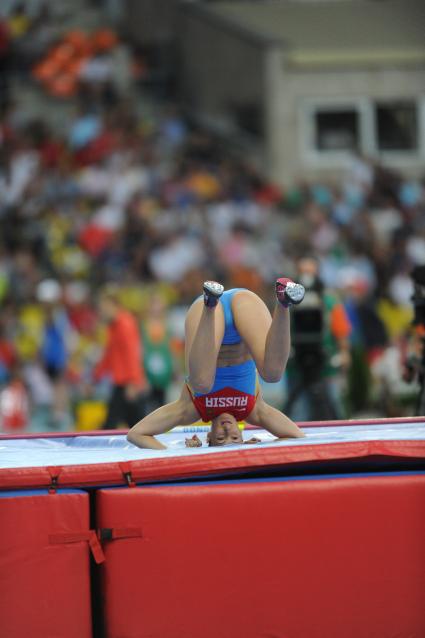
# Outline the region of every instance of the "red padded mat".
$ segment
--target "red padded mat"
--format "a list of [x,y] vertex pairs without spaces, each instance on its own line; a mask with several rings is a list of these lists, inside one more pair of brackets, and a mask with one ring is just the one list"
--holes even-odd
[[89,502],[87,493],[74,491],[51,494],[40,491],[1,494],[0,502],[0,637],[8,638],[91,638],[92,634],[88,537],[89,531]]
[[107,638],[423,638],[425,634],[425,474],[375,474],[342,477],[249,481],[98,490],[97,495],[97,520],[104,534],[117,537],[104,543],[106,562],[101,566]]

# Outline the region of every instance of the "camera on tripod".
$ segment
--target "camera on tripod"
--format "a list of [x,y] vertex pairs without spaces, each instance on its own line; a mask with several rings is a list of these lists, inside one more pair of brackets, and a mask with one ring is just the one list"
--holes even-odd
[[312,379],[319,378],[325,362],[325,355],[323,346],[324,316],[322,285],[316,277],[312,280],[300,277],[299,281],[305,286],[306,291],[303,303],[292,308],[291,337],[293,352],[294,362],[302,375],[305,379]]

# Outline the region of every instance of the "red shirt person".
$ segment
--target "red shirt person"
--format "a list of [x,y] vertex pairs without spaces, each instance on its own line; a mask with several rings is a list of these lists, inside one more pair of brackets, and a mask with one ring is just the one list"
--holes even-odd
[[146,379],[142,364],[142,347],[140,333],[136,320],[132,314],[120,306],[118,291],[114,286],[108,286],[101,294],[99,300],[99,307],[101,315],[108,325],[107,339],[104,353],[95,370],[94,376],[97,380],[102,376],[109,376],[113,384],[113,389],[108,405],[108,413],[103,428],[112,429],[123,424],[131,426],[145,416],[146,411],[145,407],[144,394],[146,387]]

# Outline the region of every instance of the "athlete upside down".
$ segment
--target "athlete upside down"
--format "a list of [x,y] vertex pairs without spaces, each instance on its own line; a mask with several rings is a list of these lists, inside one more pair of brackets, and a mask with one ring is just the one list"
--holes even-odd
[[[267,430],[278,438],[303,437],[303,433],[293,421],[263,400],[258,383],[257,371],[266,382],[278,382],[285,369],[290,349],[290,335],[289,306],[301,302],[304,296],[304,287],[286,278],[276,280],[276,294],[277,302],[272,316],[263,301],[254,293],[246,289],[233,289],[226,291],[217,282],[204,282],[204,295],[193,303],[187,314],[185,328],[185,355],[187,375],[187,382],[183,387],[179,399],[156,410],[133,426],[127,436],[128,441],[141,448],[162,449],[166,447],[153,436],[166,432],[177,425],[190,425],[201,417],[204,422],[211,421],[211,429],[207,436],[209,445],[221,446],[233,443],[244,443],[238,422],[244,419]],[[190,448],[202,445],[200,439],[195,436],[185,442]],[[253,439],[247,442],[257,442]]]

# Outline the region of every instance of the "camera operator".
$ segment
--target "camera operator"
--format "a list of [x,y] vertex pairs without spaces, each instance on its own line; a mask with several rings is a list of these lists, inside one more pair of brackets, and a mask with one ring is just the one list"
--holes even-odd
[[324,288],[319,276],[317,260],[311,257],[304,257],[298,260],[296,278],[306,287],[306,293],[302,308],[293,309],[291,319],[291,337],[293,348],[287,367],[288,375],[288,400],[284,410],[292,419],[300,421],[306,420],[337,419],[346,418],[343,397],[346,386],[347,371],[350,365],[350,347],[349,338],[351,331],[351,325],[344,308],[336,296]]

